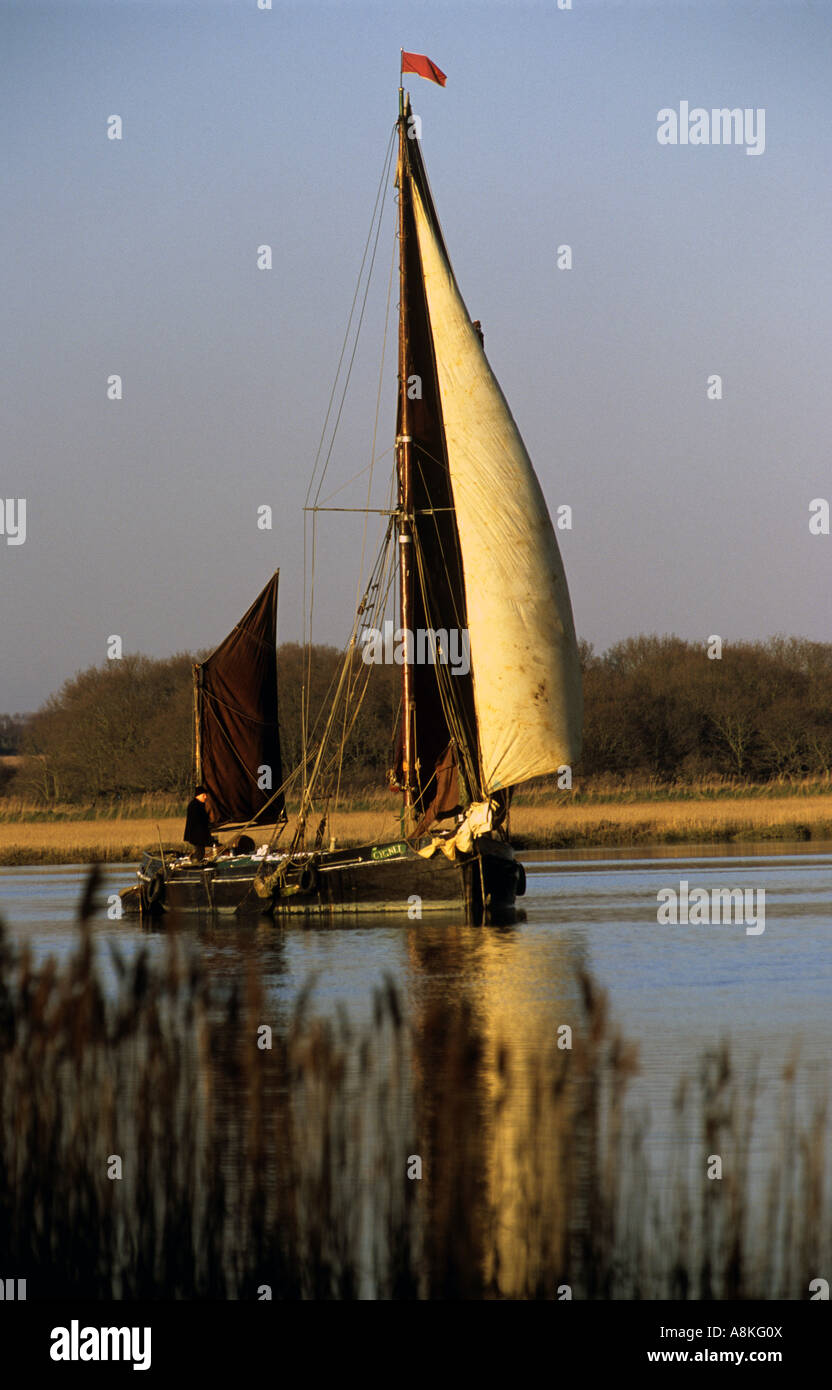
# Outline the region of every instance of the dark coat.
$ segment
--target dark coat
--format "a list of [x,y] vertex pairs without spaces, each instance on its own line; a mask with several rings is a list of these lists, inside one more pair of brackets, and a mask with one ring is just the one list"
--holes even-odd
[[213,842],[211,831],[211,824],[206,804],[194,797],[188,805],[186,815],[186,823],[183,838],[186,843],[196,846],[209,847]]

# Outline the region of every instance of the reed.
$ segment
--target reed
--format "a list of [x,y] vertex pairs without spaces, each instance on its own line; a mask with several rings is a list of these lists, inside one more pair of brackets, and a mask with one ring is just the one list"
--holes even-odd
[[25,822],[53,824],[63,822],[100,822],[144,820],[154,821],[169,818],[184,819],[187,799],[149,793],[144,795],[134,795],[116,799],[104,798],[94,802],[57,802],[48,804],[19,796],[10,795],[0,798],[0,824]]
[[824,840],[832,838],[832,796],[826,795],[775,798],[738,798],[673,802],[642,802],[599,805],[521,806],[512,810],[511,829],[513,842],[521,848],[565,848],[585,846],[730,842],[757,840]]
[[146,848],[158,848],[157,823],[166,849],[181,851],[184,818],[162,820],[104,821],[37,823],[0,823],[0,864],[127,862],[138,860]]
[[[78,949],[68,965],[40,964],[0,935],[0,1246],[8,1272],[27,1279],[29,1297],[257,1299],[268,1285],[272,1298],[561,1298],[568,1285],[572,1298],[807,1298],[810,1280],[829,1272],[832,1249],[826,1076],[808,1120],[797,1105],[797,1063],[789,1058],[782,1079],[780,1139],[758,1202],[749,1169],[755,1126],[755,1082],[735,1073],[726,1045],[711,1050],[677,1092],[673,1123],[684,1142],[667,1173],[650,1169],[648,1118],[626,1099],[639,1057],[611,1021],[606,997],[584,972],[575,977],[575,1031],[571,1050],[559,1050],[550,1035],[517,1044],[490,1034],[469,1004],[434,1001],[409,1018],[391,982],[378,988],[372,1023],[356,1030],[343,1012],[330,1021],[313,1016],[309,988],[301,994],[288,1024],[263,1045],[271,1014],[255,965],[243,961],[229,985],[213,985],[172,924],[164,961],[153,968],[145,948],[131,960],[112,949],[113,983],[104,988],[89,926],[99,886],[94,869],[80,907]],[[707,1180],[704,1157],[717,1152],[726,1161],[723,1181]]]
[[[742,778],[712,775],[704,778],[670,780],[657,777],[626,777],[596,774],[590,777],[576,776],[575,786],[567,791],[559,790],[556,777],[541,777],[515,790],[514,807],[558,808],[562,807],[720,800],[763,801],[832,797],[832,775],[782,778],[757,783]],[[184,819],[187,799],[157,792],[102,798],[88,802],[45,802],[13,794],[0,797],[0,824],[26,823],[155,821]],[[337,812],[376,812],[395,816],[399,805],[398,795],[380,784],[355,781],[343,783]]]
[[[512,808],[510,824],[512,839],[518,848],[533,849],[665,844],[832,839],[832,795],[806,794],[775,798],[755,797],[650,802],[521,804]],[[0,864],[124,862],[138,859],[144,849],[158,847],[157,823],[167,852],[182,851],[183,817],[154,820],[115,819],[108,821],[0,822]],[[401,833],[399,812],[389,803],[386,809],[336,811],[330,816],[329,830],[341,847],[395,840]]]

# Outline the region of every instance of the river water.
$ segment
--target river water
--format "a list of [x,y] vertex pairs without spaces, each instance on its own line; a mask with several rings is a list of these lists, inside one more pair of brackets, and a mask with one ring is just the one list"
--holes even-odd
[[[371,1017],[374,989],[389,975],[411,1011],[436,998],[469,1001],[490,1033],[505,1035],[517,1045],[571,1021],[575,969],[585,968],[609,995],[612,1014],[625,1036],[639,1045],[641,1070],[634,1093],[662,1110],[680,1074],[711,1044],[729,1038],[735,1058],[745,1066],[756,1061],[762,1081],[776,1074],[794,1047],[806,1064],[826,1063],[832,1053],[832,844],[675,847],[533,853],[523,856],[529,878],[523,920],[510,928],[472,928],[448,918],[406,922],[381,916],[340,924],[280,926],[195,917],[185,927],[212,977],[232,974],[242,958],[254,957],[278,1021],[289,1016],[299,992],[311,979],[313,1010],[326,1014],[342,1004],[356,1023]],[[0,912],[14,941],[29,943],[36,959],[70,954],[77,940],[74,918],[86,871],[80,866],[0,868]],[[764,931],[740,923],[658,924],[658,892],[684,883],[693,888],[749,889],[766,892]],[[103,973],[109,976],[108,940],[129,958],[141,945],[161,956],[165,933],[144,927],[135,916],[111,921],[103,904],[93,924]],[[109,865],[104,870],[103,895],[116,893],[135,874],[131,865]]]
[[[412,1005],[425,996],[465,997],[518,1038],[533,1022],[555,1027],[561,1021],[567,968],[582,965],[609,994],[613,1013],[626,1035],[637,1040],[670,1070],[707,1040],[729,1035],[746,1055],[766,1056],[800,1041],[807,1057],[828,1057],[832,1035],[832,844],[768,845],[535,852],[523,856],[528,875],[527,896],[519,901],[526,919],[509,928],[475,928],[447,918],[407,922],[382,916],[339,924],[273,926],[269,921],[240,923],[196,916],[184,926],[213,976],[231,972],[242,957],[255,956],[269,994],[281,1014],[289,1010],[301,987],[313,976],[315,1009],[326,1013],[340,1001],[357,1022],[371,1014],[373,988],[388,974]],[[67,956],[77,941],[74,919],[86,871],[82,866],[0,867],[0,911],[13,941],[29,943],[36,959]],[[693,888],[749,889],[766,891],[764,931],[739,923],[659,924],[657,894],[684,882]],[[134,915],[110,921],[104,902],[92,925],[106,974],[108,940],[129,957],[140,945],[162,953],[165,933],[145,927]],[[134,878],[131,864],[104,867],[103,898]]]

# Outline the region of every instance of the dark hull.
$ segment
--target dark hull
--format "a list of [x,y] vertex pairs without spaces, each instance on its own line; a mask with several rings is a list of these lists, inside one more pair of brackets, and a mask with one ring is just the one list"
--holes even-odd
[[139,871],[138,897],[140,909],[151,913],[200,911],[241,916],[269,914],[276,919],[391,912],[416,921],[432,911],[458,913],[471,923],[509,918],[525,885],[523,871],[507,841],[490,839],[479,841],[471,854],[451,861],[440,851],[426,859],[405,843],[307,855],[282,872],[278,866],[258,875],[262,862],[247,855],[205,864],[163,865],[160,858],[147,855]]

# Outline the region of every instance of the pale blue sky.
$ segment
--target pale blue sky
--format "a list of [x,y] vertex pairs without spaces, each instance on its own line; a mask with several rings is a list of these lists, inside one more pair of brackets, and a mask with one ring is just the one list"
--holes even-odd
[[[461,3],[275,3],[263,13],[253,0],[41,4],[0,4],[5,209],[1,227],[3,496],[27,497],[27,543],[10,548],[0,536],[0,710],[33,709],[77,669],[104,660],[109,633],[151,656],[216,644],[279,564],[282,577],[279,637],[302,634],[302,508],[396,104],[399,47],[427,53],[449,75],[446,89],[407,79],[423,125],[423,151],[457,279],[537,468],[550,508],[570,503],[575,527],[560,537],[579,635],[600,647],[640,631],[756,639],[779,631],[829,639],[831,538],[809,535],[809,501],[831,493],[829,384],[832,299],[830,257],[832,29],[829,4],[637,3]],[[375,288],[330,476],[334,488],[369,462],[395,207],[389,188]],[[658,110],[690,105],[766,108],[766,153],[756,158],[735,147],[661,147],[656,140]],[[340,643],[351,625],[358,523],[334,518],[322,530],[314,636]],[[393,443],[395,363],[388,353],[378,452]],[[106,377],[123,375],[124,401],[107,402]],[[275,269],[257,271],[256,246],[273,245]],[[256,529],[258,504],[274,506],[274,531]],[[706,378],[721,373],[725,399],[706,400]],[[558,244],[573,246],[574,270],[557,271]],[[105,138],[110,113],[124,119],[122,142]],[[360,506],[360,486],[340,500]]]

